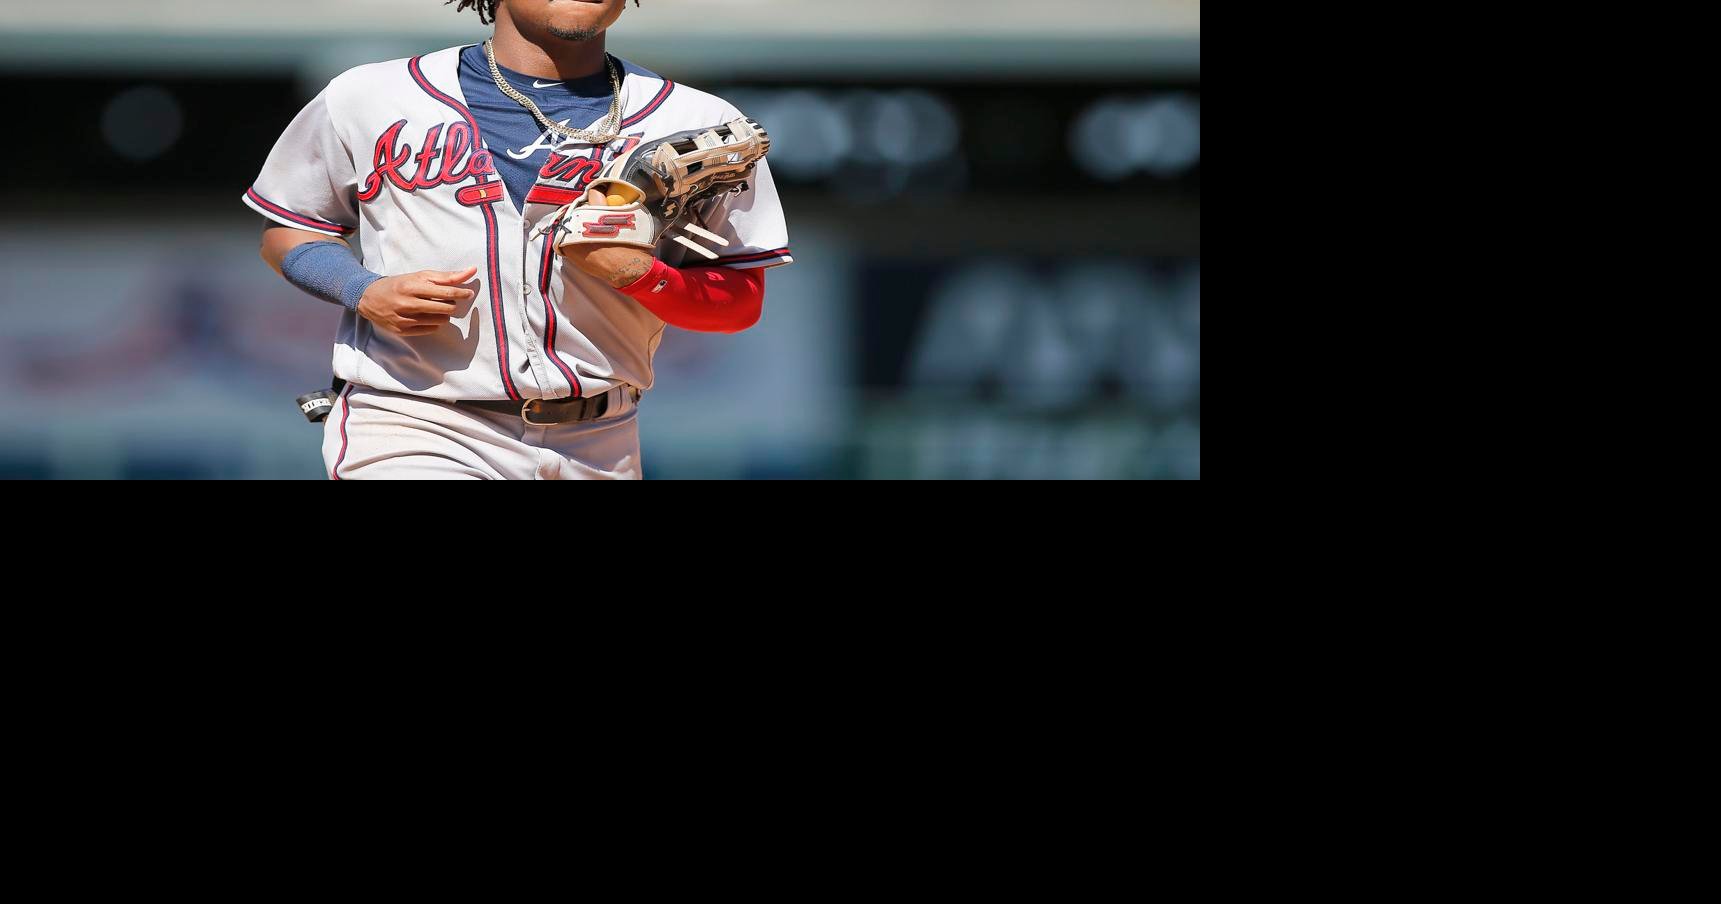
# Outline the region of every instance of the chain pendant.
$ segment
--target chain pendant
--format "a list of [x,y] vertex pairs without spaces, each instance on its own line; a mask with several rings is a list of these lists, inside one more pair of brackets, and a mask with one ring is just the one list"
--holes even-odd
[[578,130],[550,121],[534,101],[514,88],[502,74],[494,54],[492,40],[485,40],[484,47],[491,73],[498,87],[503,94],[527,109],[548,131],[572,140],[595,145],[606,145],[619,137],[618,125],[621,119],[621,81],[613,60],[606,54],[605,60],[612,87],[612,103],[609,111],[595,130]]

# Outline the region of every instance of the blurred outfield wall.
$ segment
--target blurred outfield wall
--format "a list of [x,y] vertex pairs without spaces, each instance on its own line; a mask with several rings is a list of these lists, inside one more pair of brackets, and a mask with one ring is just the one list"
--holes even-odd
[[[644,8],[631,8],[611,34],[633,53],[675,50],[688,76],[750,73],[763,64],[837,68],[850,71],[902,64],[917,70],[984,65],[998,71],[1055,65],[1124,72],[1183,69],[1199,63],[1200,3],[1193,0],[873,0],[646,0]],[[0,1],[1,66],[56,64],[111,67],[205,65],[258,69],[294,65],[310,51],[350,41],[416,47],[441,39],[464,40],[482,32],[475,16],[436,8],[437,0],[91,0],[58,4]]]

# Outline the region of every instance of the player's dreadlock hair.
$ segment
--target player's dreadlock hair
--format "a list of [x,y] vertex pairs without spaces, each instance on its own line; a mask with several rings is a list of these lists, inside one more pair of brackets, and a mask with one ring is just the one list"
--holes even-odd
[[[482,24],[490,24],[494,21],[495,7],[501,0],[446,0],[447,5],[458,2],[457,12],[472,8],[477,8]],[[637,7],[641,0],[634,0]]]

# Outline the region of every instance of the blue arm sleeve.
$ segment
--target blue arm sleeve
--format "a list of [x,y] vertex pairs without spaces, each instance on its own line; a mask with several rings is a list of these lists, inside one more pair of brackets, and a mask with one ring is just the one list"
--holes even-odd
[[334,242],[311,242],[295,247],[283,260],[282,273],[289,283],[314,296],[356,312],[361,298],[370,285],[383,277],[364,268],[345,244]]

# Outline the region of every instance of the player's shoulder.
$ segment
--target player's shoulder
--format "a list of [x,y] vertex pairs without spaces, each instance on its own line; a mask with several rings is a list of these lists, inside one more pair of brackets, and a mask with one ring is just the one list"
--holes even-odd
[[328,92],[332,95],[349,95],[366,91],[385,83],[397,82],[405,76],[411,57],[363,64],[350,68],[333,78],[328,85]]
[[737,114],[734,106],[720,97],[666,77],[620,57],[616,57],[627,76],[643,81],[650,90],[650,102],[658,116],[679,121],[686,120],[692,124],[680,126],[684,128],[711,124],[723,117],[733,118]]
[[675,129],[702,128],[731,120],[741,115],[733,104],[718,95],[679,83],[669,83],[673,85],[668,97],[664,99],[661,116],[673,122]]
[[469,45],[462,45],[419,55],[357,65],[332,78],[325,91],[331,103],[351,103],[376,100],[411,84],[410,65],[416,61],[424,72],[434,79],[446,75],[442,70],[457,67],[460,53]]

